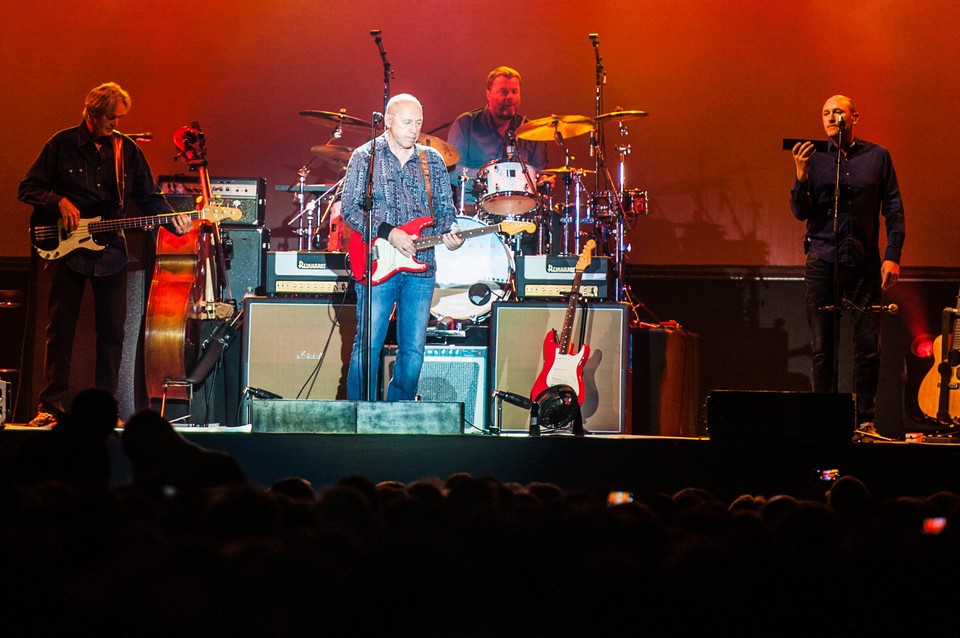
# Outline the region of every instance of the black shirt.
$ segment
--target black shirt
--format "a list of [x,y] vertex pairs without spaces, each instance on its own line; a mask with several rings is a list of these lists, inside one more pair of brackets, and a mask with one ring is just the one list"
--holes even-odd
[[[155,181],[143,153],[132,139],[115,132],[122,144],[124,181],[123,210],[120,206],[112,139],[93,140],[86,123],[56,133],[45,145],[20,184],[18,198],[50,219],[52,224],[60,218],[59,203],[64,196],[77,207],[84,218],[118,219],[125,216],[127,202],[134,201],[143,214],[158,215],[173,212]],[[105,238],[107,249],[94,253],[78,250],[63,259],[72,270],[89,275],[110,275],[126,266],[126,244],[121,230]]]

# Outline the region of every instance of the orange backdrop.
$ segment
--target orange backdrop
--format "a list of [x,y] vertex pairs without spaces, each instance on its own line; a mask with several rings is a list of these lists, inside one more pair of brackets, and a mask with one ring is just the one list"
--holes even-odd
[[[369,30],[379,28],[393,71],[392,92],[413,92],[425,104],[425,131],[438,129],[462,112],[482,105],[485,73],[502,63],[523,73],[523,113],[533,118],[556,114],[594,115],[595,57],[588,33],[597,33],[606,79],[603,110],[641,109],[651,116],[629,123],[629,136],[620,139],[615,126],[607,126],[607,154],[616,161],[615,144],[631,144],[625,167],[627,187],[648,189],[651,214],[638,220],[629,235],[631,264],[796,265],[802,262],[802,226],[791,217],[787,203],[793,168],[789,153],[780,150],[782,137],[822,137],[819,112],[826,97],[839,92],[854,96],[862,113],[859,135],[890,147],[900,179],[908,218],[905,266],[960,266],[960,234],[953,222],[956,175],[951,161],[960,101],[957,5],[948,0],[752,1],[555,1],[411,2],[275,0],[265,3],[212,0],[21,2],[4,1],[0,46],[4,142],[0,148],[0,198],[5,208],[0,255],[26,256],[28,209],[16,201],[17,183],[49,135],[78,122],[85,92],[102,81],[119,81],[134,97],[122,130],[154,132],[156,139],[142,145],[156,174],[184,172],[171,140],[174,129],[198,119],[206,135],[211,175],[268,179],[267,221],[275,249],[297,247],[287,223],[297,210],[291,196],[274,189],[296,181],[298,168],[311,160],[310,146],[326,142],[330,130],[297,115],[303,109],[339,110],[367,119],[383,105],[383,65]],[[570,141],[577,166],[593,167],[584,136]],[[335,180],[315,164],[311,183]],[[551,164],[563,163],[558,147],[551,147]],[[354,147],[364,140],[355,134],[340,141]]]

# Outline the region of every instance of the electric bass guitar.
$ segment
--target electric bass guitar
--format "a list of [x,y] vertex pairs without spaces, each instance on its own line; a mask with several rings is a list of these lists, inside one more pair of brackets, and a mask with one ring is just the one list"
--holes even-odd
[[579,403],[583,405],[584,397],[583,371],[591,349],[584,343],[578,351],[574,353],[571,337],[583,274],[592,261],[592,253],[597,243],[593,240],[589,240],[585,245],[575,266],[575,272],[562,330],[558,340],[556,330],[552,330],[546,334],[543,345],[544,365],[531,390],[531,400],[535,401],[540,394],[549,387],[557,385],[567,385],[576,390]]
[[161,215],[103,220],[99,217],[81,218],[78,227],[72,231],[64,229],[62,217],[56,220],[56,225],[52,225],[49,215],[35,210],[31,216],[30,227],[31,242],[38,255],[45,260],[56,260],[67,256],[77,250],[83,250],[95,252],[104,250],[105,244],[99,242],[98,235],[125,229],[148,228],[164,224],[177,215],[183,214],[195,219],[217,222],[225,219],[238,220],[242,218],[242,211],[238,208],[210,205],[200,210],[178,213],[170,213]]
[[[937,336],[933,344],[934,364],[921,382],[918,393],[918,404],[922,412],[929,418],[945,424],[957,424],[960,419],[960,378],[957,373],[960,366],[960,321],[954,309],[946,309],[944,313],[944,319],[941,335]],[[960,307],[960,293],[957,302]]]
[[[387,280],[399,272],[424,272],[428,265],[411,257],[407,257],[385,239],[376,238],[373,243],[373,261],[371,283],[377,285]],[[348,251],[352,275],[359,283],[366,283],[366,268],[368,253],[368,245],[364,242],[362,233],[356,232],[351,235]],[[511,221],[507,220],[494,225],[469,230],[461,231],[460,235],[465,240],[492,233],[503,233],[511,236],[521,232],[533,232],[537,229],[533,221]],[[398,227],[415,238],[414,243],[417,252],[442,243],[442,236],[419,237],[422,230],[435,222],[431,217],[423,216]]]

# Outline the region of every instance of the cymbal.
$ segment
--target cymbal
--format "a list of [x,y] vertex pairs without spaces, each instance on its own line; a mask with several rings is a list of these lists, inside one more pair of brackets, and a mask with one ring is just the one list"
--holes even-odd
[[557,131],[565,138],[574,137],[591,132],[595,127],[595,121],[591,118],[577,115],[551,116],[528,121],[517,128],[515,132],[517,138],[534,141],[553,141],[556,137]]
[[539,173],[550,174],[580,173],[584,174],[595,173],[595,170],[577,168],[564,166],[565,167],[552,168],[548,168],[540,170]]
[[638,110],[620,110],[611,112],[599,115],[596,119],[597,122],[602,122],[607,120],[616,119],[623,121],[627,121],[643,117],[647,117],[649,113]]
[[431,147],[439,151],[447,166],[454,166],[459,161],[460,155],[458,149],[441,138],[426,134],[421,134],[418,139],[418,143]]
[[306,117],[319,124],[334,127],[338,125],[342,127],[356,127],[371,128],[371,123],[362,119],[339,112],[331,112],[319,110],[304,110],[299,112],[299,115]]
[[310,149],[320,160],[329,165],[335,166],[338,168],[345,168],[354,149],[346,146],[326,145],[316,145]]

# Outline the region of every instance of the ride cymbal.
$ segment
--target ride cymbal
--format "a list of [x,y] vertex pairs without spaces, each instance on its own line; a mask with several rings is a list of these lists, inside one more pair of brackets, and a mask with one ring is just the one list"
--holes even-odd
[[353,148],[344,146],[328,145],[318,145],[311,147],[310,151],[326,164],[342,168],[346,166],[353,152]]
[[365,128],[371,128],[371,123],[356,117],[348,115],[343,112],[333,112],[318,110],[304,110],[299,112],[299,115],[306,117],[319,124],[329,126],[333,126]]
[[595,129],[595,121],[591,118],[577,115],[551,116],[528,121],[517,128],[515,132],[517,138],[533,141],[551,141],[555,139],[558,132],[564,139],[588,133]]
[[542,169],[538,172],[545,174],[555,174],[576,173],[587,174],[596,172],[595,170],[570,167],[565,166],[563,167]]
[[596,119],[597,122],[602,122],[613,119],[618,119],[622,121],[627,121],[643,117],[647,117],[649,113],[639,110],[620,110],[612,112],[599,115]]
[[454,166],[459,161],[460,155],[458,149],[441,138],[426,134],[421,134],[418,139],[418,143],[426,146],[430,146],[440,152],[445,162],[446,166]]

